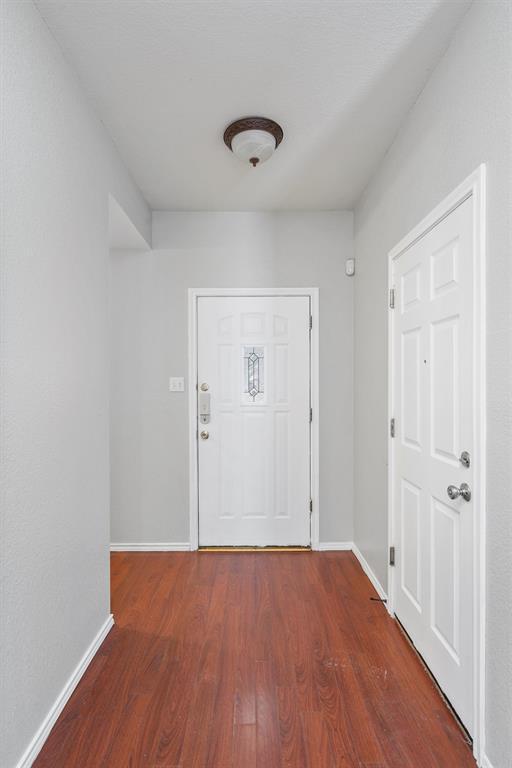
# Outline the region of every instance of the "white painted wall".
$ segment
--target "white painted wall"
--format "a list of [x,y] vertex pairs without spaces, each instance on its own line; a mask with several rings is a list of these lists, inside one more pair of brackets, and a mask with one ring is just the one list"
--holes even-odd
[[185,542],[189,539],[187,394],[168,393],[168,376],[187,375],[187,292],[190,287],[245,287],[320,286],[321,467],[320,482],[321,515],[320,532],[321,541],[352,540],[352,302],[353,280],[344,275],[344,260],[352,254],[352,213],[342,212],[292,213],[156,213],[153,218],[153,251],[145,254],[118,252],[112,256],[112,393],[111,410],[112,542]]
[[382,583],[386,585],[387,525],[387,252],[446,195],[483,161],[488,165],[488,309],[487,318],[488,368],[488,495],[487,752],[494,768],[512,767],[512,513],[512,186],[512,126],[511,105],[512,83],[512,7],[509,2],[475,1],[355,211],[355,241],[357,265],[355,288],[355,541]]
[[146,238],[151,234],[148,208],[121,164],[114,149],[34,6],[29,2],[4,2],[1,6],[2,179],[1,306],[1,560],[2,576],[1,615],[1,685],[0,766],[14,767],[109,613],[108,546],[109,542],[108,397],[108,195],[112,192]]

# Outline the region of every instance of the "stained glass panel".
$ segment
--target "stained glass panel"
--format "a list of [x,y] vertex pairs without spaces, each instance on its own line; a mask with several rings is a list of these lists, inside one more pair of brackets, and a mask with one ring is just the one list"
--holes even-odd
[[264,392],[264,348],[257,346],[245,346],[243,350],[244,356],[244,392],[252,398],[253,402],[262,397]]

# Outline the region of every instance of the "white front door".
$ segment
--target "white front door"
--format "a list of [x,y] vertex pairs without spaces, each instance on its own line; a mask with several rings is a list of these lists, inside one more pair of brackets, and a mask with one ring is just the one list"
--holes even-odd
[[198,297],[197,323],[198,331],[198,402],[199,546],[229,546],[310,545],[310,299],[306,296],[254,296],[224,297]]
[[[396,435],[392,442],[393,460],[393,507],[395,538],[394,610],[469,732],[473,729],[473,502],[457,492],[465,484],[475,494],[473,465],[474,443],[473,283],[472,202],[467,200],[393,261],[395,308],[393,312],[393,375],[392,396]],[[465,466],[463,452],[469,453],[469,466]]]

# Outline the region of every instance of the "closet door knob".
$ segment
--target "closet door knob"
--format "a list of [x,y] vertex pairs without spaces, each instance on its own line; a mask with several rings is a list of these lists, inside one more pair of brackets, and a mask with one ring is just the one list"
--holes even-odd
[[448,486],[447,493],[450,499],[453,500],[457,499],[460,495],[467,503],[471,500],[471,490],[467,483],[461,483],[460,487],[453,485]]

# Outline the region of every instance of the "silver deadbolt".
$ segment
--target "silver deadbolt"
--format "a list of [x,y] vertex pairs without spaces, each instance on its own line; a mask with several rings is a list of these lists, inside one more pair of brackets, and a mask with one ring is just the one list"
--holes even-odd
[[200,390],[203,392],[207,392],[209,388],[209,385],[205,382],[203,382],[200,386]]
[[208,424],[210,421],[210,393],[201,391],[199,393],[199,419],[201,424]]
[[209,433],[207,430],[203,430],[202,432],[201,430],[200,436],[202,440],[207,440],[209,437]]
[[468,451],[462,451],[459,460],[461,463],[465,468],[469,468],[471,462],[470,455]]
[[466,483],[461,483],[460,487],[453,485],[449,485],[447,489],[447,493],[450,499],[454,500],[461,496],[468,503],[471,499],[471,491],[469,485]]

